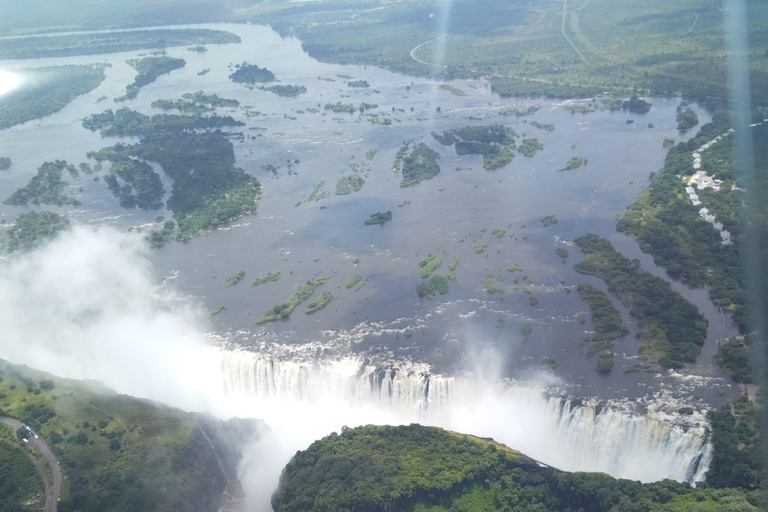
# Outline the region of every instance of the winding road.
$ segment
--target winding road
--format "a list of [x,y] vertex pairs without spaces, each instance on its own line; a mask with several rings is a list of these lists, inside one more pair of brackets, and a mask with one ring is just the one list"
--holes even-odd
[[[57,508],[57,502],[60,492],[62,481],[62,474],[58,459],[55,456],[48,445],[40,437],[36,438],[32,433],[28,439],[28,448],[7,439],[0,439],[4,442],[24,452],[33,464],[38,473],[43,481],[46,495],[45,512],[56,512]],[[45,472],[39,461],[31,452],[32,448],[37,448],[42,454],[50,467],[53,478],[52,483],[49,475]],[[10,426],[16,431],[18,428],[22,427],[22,423],[16,419],[0,415],[0,422]]]

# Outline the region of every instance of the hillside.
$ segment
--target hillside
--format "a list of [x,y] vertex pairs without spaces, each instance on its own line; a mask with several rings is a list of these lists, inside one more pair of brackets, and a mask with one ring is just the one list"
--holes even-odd
[[[254,439],[259,425],[255,421],[234,419],[223,422],[207,415],[188,413],[149,401],[118,394],[97,384],[59,378],[0,360],[0,414],[18,419],[31,427],[51,448],[60,463],[64,477],[58,511],[157,511],[180,510],[195,512],[218,511],[222,493],[229,484],[236,482],[236,471],[241,445]],[[18,465],[0,450],[0,469],[10,462],[15,473]],[[22,466],[18,471],[30,471]]]
[[615,479],[604,474],[563,472],[539,463],[496,442],[413,424],[399,427],[369,426],[344,430],[313,443],[307,450],[297,453],[284,470],[272,503],[276,512],[339,511],[389,511],[436,512],[449,511],[484,512],[489,510],[550,512],[561,511],[579,512],[660,511],[759,511],[762,495],[735,489],[713,489],[701,484],[698,489],[671,480],[650,484]]

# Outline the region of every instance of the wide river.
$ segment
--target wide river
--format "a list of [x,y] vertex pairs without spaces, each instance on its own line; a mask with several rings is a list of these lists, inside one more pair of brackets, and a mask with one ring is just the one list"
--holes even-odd
[[[587,357],[590,312],[574,291],[578,282],[606,288],[602,281],[575,273],[573,265],[584,258],[570,240],[590,232],[610,239],[625,256],[639,259],[646,270],[667,278],[633,240],[615,231],[616,219],[648,184],[648,175],[664,164],[663,138],[687,139],[676,132],[675,116],[680,99],[648,98],[654,107],[645,115],[603,110],[575,115],[564,108],[571,103],[539,99],[500,98],[484,80],[451,82],[464,96],[440,88],[438,82],[395,74],[378,68],[323,64],[306,55],[297,39],[283,38],[264,25],[199,25],[234,32],[242,38],[242,44],[214,46],[202,55],[180,47],[167,50],[170,56],[185,58],[187,66],[159,78],[130,101],[114,104],[136,73],[125,61],[147,52],[0,62],[0,68],[13,70],[70,63],[108,63],[107,78],[95,91],[77,98],[57,114],[0,132],[0,156],[10,156],[15,164],[0,176],[3,198],[26,183],[45,160],[63,159],[76,164],[87,161],[86,153],[116,143],[80,127],[81,118],[123,105],[147,114],[158,113],[149,103],[201,90],[241,101],[241,108],[218,110],[247,123],[240,141],[233,139],[238,166],[261,180],[264,192],[256,213],[187,243],[172,243],[150,254],[158,279],[200,300],[208,311],[223,305],[227,309],[210,319],[210,331],[228,342],[276,352],[286,345],[306,347],[307,356],[355,353],[382,360],[405,358],[430,363],[437,372],[483,371],[483,351],[498,353],[502,376],[523,378],[552,356],[558,364],[553,371],[578,394],[629,398],[665,389],[715,405],[733,397],[737,390],[713,362],[717,339],[736,333],[731,320],[710,303],[705,290],[693,290],[673,281],[672,286],[697,305],[710,322],[710,332],[698,363],[682,375],[664,372],[623,372],[637,362],[636,320],[614,299],[632,333],[615,344],[616,366],[608,377],[595,372],[596,356]],[[512,127],[518,134],[538,138],[545,148],[531,159],[518,154],[507,167],[485,171],[480,156],[458,156],[453,147],[440,145],[429,132],[497,123]],[[82,175],[69,189],[83,204],[66,214],[82,223],[141,226],[170,211],[123,210],[102,182]],[[412,187],[400,188],[400,176],[392,171],[393,158],[404,141],[422,141],[440,153],[440,175]],[[307,280],[321,276],[329,279],[315,292],[331,291],[335,299],[321,311],[308,316],[301,305],[287,321],[255,326],[256,319]],[[303,85],[308,91],[297,98],[286,98],[231,82],[232,65],[246,61],[272,70],[282,84]],[[442,274],[455,257],[461,258],[449,293],[430,300],[418,298],[419,260],[431,253],[443,257]],[[392,119],[391,125],[375,124],[362,115],[325,113],[322,106],[337,102],[378,104],[372,111]],[[335,182],[356,166],[363,170],[365,186],[351,195],[335,196]],[[374,212],[391,210],[394,219],[382,226],[365,226],[362,221]],[[499,115],[504,108],[540,106],[536,114],[520,117]],[[1,205],[0,220],[9,223],[29,208]],[[587,157],[588,164],[571,172],[557,172],[571,156]],[[505,293],[490,295],[480,281],[488,274],[502,278],[496,284]],[[280,280],[251,288],[250,280],[278,270]],[[228,275],[245,270],[245,279],[236,286],[223,287]],[[344,286],[354,273],[368,281],[358,290]],[[369,82],[370,88],[349,88],[349,77]],[[553,124],[553,131],[532,127],[530,121]],[[547,227],[540,220],[554,214],[559,222]],[[554,251],[561,247],[571,252],[565,262]],[[319,200],[306,199],[321,181]],[[524,271],[512,273],[504,270],[517,262]],[[489,245],[479,255],[474,247],[483,241]],[[703,125],[710,115],[696,108]],[[527,323],[532,329],[527,339],[521,332]]]

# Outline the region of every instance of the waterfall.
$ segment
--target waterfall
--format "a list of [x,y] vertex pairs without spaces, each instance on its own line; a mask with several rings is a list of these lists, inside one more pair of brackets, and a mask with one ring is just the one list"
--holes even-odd
[[507,381],[431,375],[429,365],[418,363],[378,365],[350,356],[331,361],[278,360],[254,352],[222,350],[220,354],[226,395],[271,404],[259,406],[263,417],[270,408],[294,406],[299,409],[321,403],[323,416],[337,414],[340,422],[344,419],[342,414],[326,408],[327,402],[388,413],[387,418],[358,415],[352,421],[358,424],[385,422],[400,424],[415,422],[447,428],[475,435],[491,437],[544,463],[568,471],[599,471],[618,477],[649,482],[668,478],[691,483],[703,480],[711,458],[711,447],[706,437],[707,423],[702,412],[687,416],[671,413],[662,398],[643,405],[644,414],[635,413],[626,401],[578,401],[547,394],[543,388]]

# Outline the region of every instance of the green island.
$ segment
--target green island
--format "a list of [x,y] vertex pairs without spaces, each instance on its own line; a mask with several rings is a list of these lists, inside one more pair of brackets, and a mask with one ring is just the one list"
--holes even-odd
[[76,169],[73,165],[61,160],[56,160],[52,162],[45,162],[39,167],[36,175],[32,177],[24,187],[18,189],[5,200],[3,204],[21,206],[30,204],[68,205],[80,205],[79,201],[63,192],[68,183],[62,179],[63,170],[67,170]]
[[[236,477],[242,447],[247,440],[254,441],[260,424],[253,420],[232,419],[225,422],[204,414],[183,412],[151,401],[118,394],[97,383],[63,379],[0,360],[1,414],[15,418],[31,427],[51,448],[67,478],[62,483],[59,511],[100,512],[106,510],[141,510],[170,511],[179,509],[201,512],[215,509],[229,480]],[[1,459],[0,468],[5,468],[6,459]],[[12,507],[5,510],[26,510]],[[7,483],[3,478],[0,489]]]
[[630,332],[623,323],[620,312],[612,303],[606,294],[601,290],[589,284],[579,284],[577,287],[579,297],[586,302],[590,309],[595,332],[590,341],[599,342],[611,341],[626,335]]
[[446,277],[450,280],[455,282],[457,278],[456,270],[461,259],[457,256],[449,263],[448,267],[448,271]]
[[291,97],[291,98],[299,96],[301,94],[306,93],[307,90],[305,86],[295,85],[273,85],[271,86],[263,86],[259,88],[261,90],[274,93],[280,96],[285,97]]
[[7,157],[0,157],[0,171],[4,171],[10,169],[12,162],[11,158]]
[[447,276],[435,275],[426,282],[418,284],[416,289],[418,297],[421,298],[433,299],[436,294],[444,295],[449,292],[449,284]]
[[256,320],[256,324],[258,325],[283,319],[288,319],[296,307],[305,301],[313,294],[317,287],[325,282],[325,278],[320,278],[315,281],[309,280],[301,286],[282,303],[275,306]]
[[442,264],[442,258],[439,256],[431,254],[428,254],[425,258],[419,261],[418,264],[420,268],[420,277],[423,279],[429,278]]
[[558,223],[558,219],[557,218],[554,214],[550,214],[541,219],[541,222],[544,227],[547,227]]
[[454,86],[447,84],[439,84],[438,89],[449,92],[450,93],[456,96],[467,96],[467,93],[461,89],[458,88]]
[[353,114],[359,110],[363,110],[362,107],[357,107],[353,104],[349,103],[349,104],[338,102],[334,104],[325,104],[324,110],[329,111],[336,113],[344,113]]
[[698,117],[695,111],[689,107],[681,108],[683,107],[678,107],[676,118],[677,124],[678,122],[677,129],[681,134],[686,132],[695,126],[699,123]]
[[333,294],[330,292],[324,292],[321,296],[314,300],[309,303],[305,311],[306,314],[312,314],[328,305],[333,299]]
[[488,242],[484,241],[482,241],[475,244],[474,249],[476,254],[480,254],[483,253],[488,246]]
[[560,247],[559,247],[555,249],[556,254],[562,258],[563,259],[567,259],[569,256],[569,252],[566,248]]
[[354,88],[369,88],[370,84],[365,80],[353,80],[353,81],[346,82],[348,86]]
[[245,276],[245,271],[238,271],[228,277],[224,286],[226,288],[238,284]]
[[143,49],[158,49],[195,44],[217,44],[240,43],[240,37],[229,32],[207,29],[158,29],[154,30],[141,30],[117,32],[59,35],[10,39],[0,39],[0,60],[15,59],[61,57],[84,55],[92,55],[131,51]]
[[644,114],[650,111],[652,104],[646,101],[641,99],[636,95],[632,95],[629,100],[623,101],[621,108],[630,112],[638,114]]
[[547,132],[551,132],[555,130],[555,126],[553,124],[538,122],[540,121],[529,121],[529,125],[534,127],[537,128],[546,130]]
[[252,280],[251,285],[253,287],[270,282],[276,281],[280,279],[281,273],[279,272],[270,272],[270,273]]
[[515,263],[504,269],[508,272],[522,272],[523,269],[521,265],[517,263]]
[[92,91],[102,83],[106,76],[102,66],[92,65],[62,65],[64,66],[46,67],[24,70],[23,75],[25,81],[23,85],[3,95],[0,99],[0,130],[35,119],[41,118],[57,112],[77,97]]
[[364,221],[364,225],[370,225],[383,224],[388,221],[392,220],[392,214],[390,210],[386,212],[378,212],[370,215],[370,217]]
[[[408,426],[368,426],[342,430],[313,443],[305,450],[297,452],[285,468],[272,502],[276,512],[328,512],[340,510],[439,512],[459,511],[482,512],[493,510],[556,512],[579,511],[607,512],[612,511],[682,512],[692,510],[729,510],[758,512],[759,492],[703,486],[697,488],[670,480],[647,484],[614,478],[602,473],[567,473],[542,464],[493,440],[455,433],[437,428],[412,424]],[[349,475],[355,475],[354,483],[349,482]]]
[[503,278],[499,276],[495,276],[492,274],[487,274],[481,281],[486,291],[490,294],[503,294],[504,292],[503,288],[501,288],[496,284],[503,282]]
[[306,200],[307,202],[314,201],[318,201],[327,197],[327,193],[324,191],[321,192],[321,190],[325,184],[325,181],[321,181],[314,185],[313,189],[307,197]]
[[177,240],[185,240],[250,213],[256,209],[260,195],[260,182],[236,167],[232,143],[220,134],[212,133],[197,133],[171,132],[164,134],[155,134],[143,137],[139,143],[131,145],[119,144],[88,154],[98,161],[118,159],[122,157],[131,157],[158,163],[166,175],[173,179],[171,194],[166,206],[172,210],[178,227]]
[[[511,107],[505,108],[499,111],[499,115],[506,116],[524,117],[530,115],[534,114],[540,110],[542,106],[536,105],[529,105],[528,107],[520,109],[521,108]],[[533,122],[529,123],[533,125]]]
[[574,266],[578,272],[598,277],[607,283],[608,287],[630,311],[631,315],[644,324],[645,330],[639,334],[641,355],[668,368],[680,368],[695,361],[704,343],[707,331],[707,322],[696,307],[671,288],[670,284],[642,269],[638,260],[631,261],[616,251],[610,242],[594,234],[589,234],[574,240],[586,257],[585,261]]
[[0,247],[3,253],[27,252],[53,239],[61,232],[69,228],[70,222],[67,218],[53,212],[43,211],[32,211],[21,214],[0,240]]
[[345,285],[345,288],[350,289],[354,287],[354,286],[358,284],[362,278],[359,274],[353,274],[348,280]]
[[443,145],[454,145],[458,155],[483,155],[483,165],[486,170],[494,170],[509,164],[514,156],[515,142],[516,133],[511,128],[500,125],[490,125],[488,126],[470,126],[452,129],[439,134],[435,132],[431,133],[434,138]]
[[505,236],[506,232],[505,230],[501,229],[495,229],[492,231],[492,235],[499,239],[503,238]]
[[531,323],[527,322],[525,323],[524,323],[521,329],[521,332],[525,340],[527,341],[527,340],[531,334],[533,329]]
[[535,137],[530,139],[523,139],[519,147],[518,146],[518,151],[525,156],[530,158],[534,156],[539,151],[543,150],[544,148],[543,144],[539,142]]
[[234,66],[235,71],[228,76],[233,82],[251,84],[272,82],[276,80],[275,74],[266,68],[262,68],[257,65],[253,65],[246,62]]
[[181,99],[175,100],[162,99],[153,101],[150,105],[154,108],[158,108],[164,110],[179,110],[179,112],[187,114],[200,114],[213,111],[217,108],[222,107],[238,107],[240,104],[238,100],[222,98],[215,94],[208,95],[201,91],[193,93],[186,93],[182,95]]
[[[160,177],[149,164],[143,161],[116,155],[111,161],[110,174],[103,178],[108,188],[119,201],[121,207],[128,208],[138,207],[142,209],[159,210],[162,206],[162,200],[166,192],[164,188]],[[122,184],[118,181],[118,177],[122,180]]]
[[566,164],[563,168],[558,169],[558,172],[561,172],[575,170],[581,167],[588,161],[585,157],[580,157],[576,156],[569,159]]
[[411,152],[409,156],[405,156],[409,147],[404,146],[405,152],[402,147],[398,154],[403,153],[401,160],[402,164],[402,179],[400,185],[403,188],[413,185],[425,180],[430,179],[440,173],[440,168],[437,162],[439,154],[423,143],[419,143]]
[[173,58],[165,56],[152,56],[139,59],[130,59],[126,62],[138,72],[133,82],[126,87],[126,93],[122,96],[115,98],[114,102],[119,102],[136,98],[141,88],[145,87],[155,81],[158,77],[185,66],[186,60],[179,58]]
[[152,229],[147,236],[147,240],[151,247],[156,248],[162,247],[167,243],[172,242],[176,237],[175,231],[176,227],[176,222],[172,220],[169,220],[162,223],[161,229]]
[[209,312],[209,318],[219,314],[220,313],[227,309],[227,307],[223,305],[221,305],[214,309]]
[[336,188],[336,195],[347,195],[360,190],[365,183],[364,179],[357,175],[346,175],[341,178],[337,181]]
[[600,373],[609,373],[612,371],[614,364],[614,353],[610,351],[603,351],[598,355],[597,359],[596,370]]

